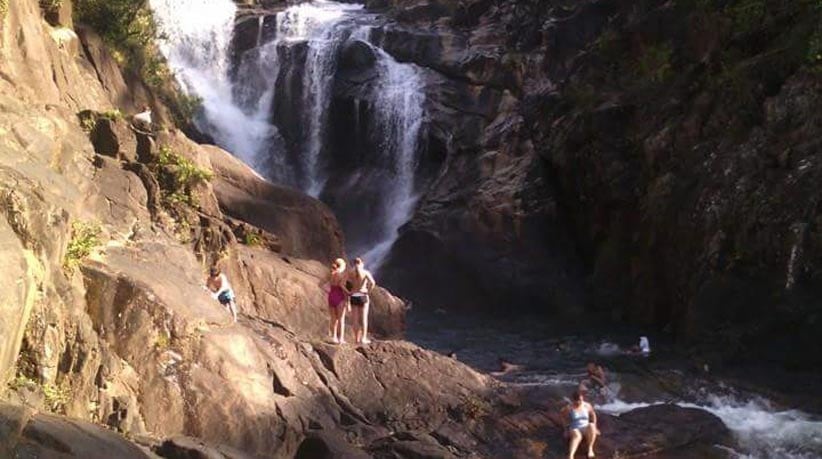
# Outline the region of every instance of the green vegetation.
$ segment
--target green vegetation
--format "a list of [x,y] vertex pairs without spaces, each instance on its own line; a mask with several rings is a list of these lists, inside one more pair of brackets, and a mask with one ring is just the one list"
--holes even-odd
[[81,127],[85,132],[90,133],[96,126],[96,118],[94,117],[82,117],[80,123],[81,123]]
[[101,113],[98,115],[100,119],[101,118],[107,119],[112,121],[116,121],[122,119],[123,117],[122,113],[117,109],[112,109],[114,110],[109,110]]
[[14,379],[8,382],[8,387],[15,391],[19,391],[22,389],[29,389],[34,390],[39,386],[34,380],[22,374],[18,374]]
[[765,0],[739,0],[729,7],[728,12],[733,22],[735,31],[739,33],[749,33],[753,31],[762,24],[766,14],[766,5]]
[[115,50],[131,65],[136,65],[138,69],[142,67],[147,57],[146,50],[151,44],[156,30],[150,11],[146,6],[145,0],[76,0],[74,7],[74,17],[75,21],[89,25]]
[[159,156],[156,165],[160,168],[159,173],[160,183],[164,190],[164,196],[167,202],[173,204],[180,203],[190,205],[197,205],[196,200],[192,193],[195,185],[201,182],[209,181],[213,176],[212,171],[199,167],[190,160],[176,153],[167,146],[162,146],[159,150]]
[[166,333],[162,332],[157,335],[155,342],[155,349],[161,352],[170,348],[171,341],[169,336]]
[[135,72],[154,89],[160,89],[169,78],[171,74],[162,56],[152,41],[156,35],[156,28],[151,11],[146,5],[144,0],[78,0],[75,6],[75,20],[90,25],[97,31],[112,50],[115,58],[119,64]]
[[71,388],[66,383],[57,384],[47,383],[42,386],[44,401],[47,409],[54,413],[65,413],[65,407],[71,399]]
[[262,238],[259,234],[251,232],[246,232],[244,236],[244,241],[245,245],[250,246],[258,246],[262,245]]
[[202,109],[203,100],[199,97],[190,95],[180,92],[176,99],[176,103],[177,113],[175,114],[176,120],[179,124],[184,124],[195,117],[198,112]]
[[186,124],[196,112],[201,102],[196,98],[185,96],[174,86],[172,73],[154,41],[157,34],[157,27],[146,0],[76,0],[74,7],[74,18],[75,22],[91,26],[103,39],[112,55],[119,65],[139,76],[171,109],[178,124]]
[[99,236],[101,229],[99,224],[79,221],[75,221],[72,225],[72,237],[68,244],[64,260],[64,268],[68,269],[72,269],[91,253],[94,248],[100,244]]
[[70,386],[64,382],[62,383],[49,383],[41,384],[27,376],[19,374],[8,383],[8,387],[13,390],[18,392],[24,389],[41,392],[43,396],[43,400],[46,409],[57,414],[64,414],[66,406],[72,398],[72,394]]
[[671,60],[673,52],[673,49],[669,43],[657,44],[648,46],[637,61],[635,71],[638,76],[644,80],[659,83],[668,79],[673,73],[673,69]]

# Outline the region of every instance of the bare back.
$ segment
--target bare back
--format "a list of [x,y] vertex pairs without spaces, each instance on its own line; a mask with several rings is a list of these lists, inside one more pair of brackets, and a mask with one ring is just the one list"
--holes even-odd
[[361,274],[355,269],[351,274],[348,279],[353,283],[352,292],[365,293],[369,293],[370,291],[376,284],[372,275],[368,270],[363,269]]

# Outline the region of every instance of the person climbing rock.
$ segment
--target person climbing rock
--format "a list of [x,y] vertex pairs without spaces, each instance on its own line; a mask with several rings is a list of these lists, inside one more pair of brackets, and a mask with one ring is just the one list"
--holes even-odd
[[327,299],[329,310],[330,319],[329,324],[329,333],[334,343],[345,343],[344,335],[346,311],[349,307],[348,302],[348,293],[346,289],[346,263],[342,258],[338,258],[332,263],[329,281],[325,284],[327,287]]
[[360,257],[353,260],[353,268],[348,277],[351,286],[350,291],[350,302],[352,310],[352,327],[354,330],[355,342],[361,344],[366,344],[370,343],[368,336],[368,318],[370,302],[370,291],[377,285],[371,273],[365,269],[363,260]]
[[562,410],[562,418],[565,423],[564,435],[569,439],[569,451],[568,458],[573,459],[579,446],[583,439],[585,439],[588,447],[587,458],[595,458],[594,445],[599,432],[596,425],[596,414],[591,405],[584,401],[583,395],[580,391],[576,391],[572,394],[571,403]]
[[219,267],[214,266],[210,269],[208,278],[205,287],[220,304],[227,308],[232,315],[234,322],[237,322],[237,310],[235,300],[235,296],[227,278],[221,271]]

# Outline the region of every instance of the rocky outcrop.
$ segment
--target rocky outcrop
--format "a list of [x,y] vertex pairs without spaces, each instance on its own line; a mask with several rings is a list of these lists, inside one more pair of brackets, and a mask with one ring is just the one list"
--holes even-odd
[[114,457],[126,459],[147,459],[151,457],[148,452],[117,434],[93,424],[79,421],[74,421],[51,415],[40,414],[29,408],[0,404],[0,453],[5,457],[55,457],[101,459],[106,459]]
[[[742,357],[764,342],[781,344],[762,351],[776,359],[789,347],[815,350],[794,359],[791,364],[816,365],[820,342],[810,330],[820,313],[808,298],[819,288],[815,255],[815,163],[810,159],[820,123],[812,108],[819,84],[818,59],[806,53],[819,38],[818,12],[801,5],[763,5],[748,16],[742,1],[710,6],[644,3],[635,7],[606,0],[577,3],[486,1],[449,2],[372,2],[369,6],[385,9],[396,21],[378,26],[373,37],[396,59],[421,65],[427,84],[427,150],[419,174],[424,195],[412,220],[404,227],[382,276],[392,289],[422,305],[453,308],[515,306],[531,310],[577,314],[588,311],[669,331],[683,341],[722,351],[710,358]],[[341,64],[345,82],[337,89],[335,120],[343,124],[338,139],[344,141],[362,82],[368,80],[368,59],[361,49],[344,52]]]
[[[342,240],[333,216],[316,200],[268,183],[219,149],[197,145],[176,129],[136,132],[113,110],[146,100],[121,84],[104,45],[82,54],[55,41],[55,29],[41,18],[37,0],[23,0],[12,3],[1,27],[0,50],[5,63],[0,88],[0,257],[8,270],[3,282],[9,300],[0,304],[0,378],[4,402],[0,407],[0,456],[164,458],[189,457],[533,457],[562,451],[561,431],[551,414],[563,404],[556,395],[530,399],[528,393],[505,387],[457,361],[401,341],[382,341],[369,346],[334,346],[323,341],[327,314],[322,287],[328,259],[342,253]],[[663,456],[684,446],[709,448],[730,443],[712,415],[702,412],[662,406],[611,418],[602,427],[616,439],[606,450]],[[382,289],[374,294],[373,325],[378,338],[402,334],[405,304]],[[202,287],[205,270],[218,263],[233,282],[241,315],[237,323]],[[640,442],[650,425],[654,438]]]
[[273,184],[263,178],[238,159],[217,148],[202,147],[217,175],[214,185],[215,193],[220,204],[231,217],[247,222],[279,236],[285,254],[306,258],[328,261],[344,256],[343,237],[335,218],[328,208],[321,203],[295,190]]

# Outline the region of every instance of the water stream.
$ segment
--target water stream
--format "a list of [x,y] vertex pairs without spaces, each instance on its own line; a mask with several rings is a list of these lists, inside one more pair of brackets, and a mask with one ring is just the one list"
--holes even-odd
[[[587,335],[570,335],[564,324],[552,324],[544,318],[520,318],[504,319],[474,318],[443,312],[413,311],[409,321],[409,339],[423,346],[446,354],[454,352],[458,359],[483,372],[498,371],[498,357],[519,365],[524,369],[498,377],[507,383],[532,388],[543,388],[554,394],[569,395],[586,375],[585,366],[590,360],[604,366],[608,373],[608,391],[593,402],[598,411],[617,415],[639,408],[666,403],[706,410],[721,419],[733,434],[739,445],[739,451],[731,451],[731,457],[746,459],[822,459],[822,416],[808,413],[794,407],[780,406],[760,394],[738,388],[719,379],[703,377],[675,367],[676,359],[669,368],[656,355],[652,366],[641,356],[626,356],[624,351],[637,340],[634,331],[616,330],[607,338],[592,332]],[[675,391],[659,384],[659,380],[676,381]]]

